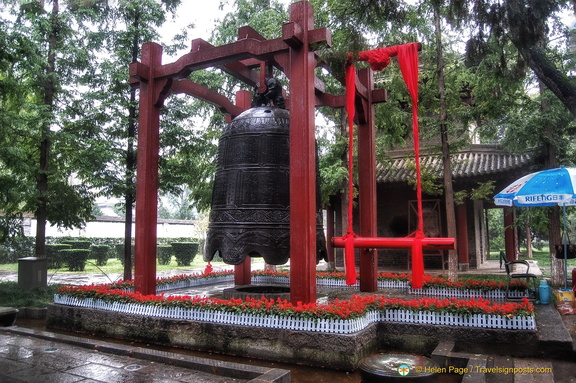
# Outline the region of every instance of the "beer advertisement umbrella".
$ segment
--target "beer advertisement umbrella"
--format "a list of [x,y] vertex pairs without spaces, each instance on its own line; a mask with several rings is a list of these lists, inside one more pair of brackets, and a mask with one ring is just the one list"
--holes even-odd
[[563,207],[563,236],[565,287],[567,286],[567,246],[568,243],[566,231],[566,206],[572,205],[576,205],[576,168],[562,167],[532,173],[518,179],[494,196],[494,201],[497,206],[517,206],[521,207],[542,206],[551,206],[558,205]]

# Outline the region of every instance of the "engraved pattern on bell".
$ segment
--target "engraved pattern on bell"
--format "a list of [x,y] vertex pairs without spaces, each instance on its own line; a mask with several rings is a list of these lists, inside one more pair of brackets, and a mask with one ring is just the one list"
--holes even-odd
[[[217,167],[215,176],[211,211],[204,255],[204,261],[210,261],[218,251],[226,264],[241,264],[246,256],[263,257],[267,263],[277,265],[286,263],[290,257],[289,172],[289,112],[283,108],[269,107],[253,107],[238,116],[226,126],[219,140]],[[326,259],[327,253],[320,209],[317,214],[317,260]],[[317,195],[319,201],[319,189]]]

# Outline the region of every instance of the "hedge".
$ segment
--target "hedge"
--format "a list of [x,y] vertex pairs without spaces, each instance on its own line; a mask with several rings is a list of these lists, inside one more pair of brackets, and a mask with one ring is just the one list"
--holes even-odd
[[59,269],[63,267],[66,261],[63,259],[63,254],[59,251],[66,249],[70,249],[73,247],[68,244],[46,244],[46,256],[49,262],[48,267],[50,269]]
[[86,261],[89,257],[90,253],[90,249],[64,249],[59,251],[62,254],[64,261],[68,266],[68,271],[84,271]]
[[9,263],[17,263],[19,258],[29,257],[33,257],[35,254],[35,237],[14,237],[12,238],[7,238],[4,242],[0,244],[0,263],[4,264]]
[[[17,237],[9,238],[4,242],[0,244],[0,264],[17,263],[19,258],[30,257],[35,256],[35,237],[31,236],[25,237]],[[92,245],[108,245],[111,249],[115,249],[115,245],[124,243],[124,238],[96,237],[75,237],[65,236],[63,237],[46,237],[46,244],[59,244],[72,242],[74,247],[84,246],[84,248],[89,249],[91,245],[81,245],[75,243],[79,242],[88,243]],[[157,243],[163,245],[169,245],[173,242],[197,242],[200,240],[188,237],[180,238],[167,238],[157,238]]]
[[92,244],[91,241],[87,240],[65,240],[67,241],[63,241],[60,243],[71,245],[73,250],[74,249],[85,249],[90,250]]
[[169,265],[171,261],[173,253],[171,245],[166,245],[158,244],[157,247],[157,259],[159,264],[162,265]]
[[107,264],[108,257],[109,255],[109,251],[110,247],[107,245],[92,245],[90,249],[91,249],[91,258],[95,259],[96,261],[96,265],[99,266],[103,266]]
[[199,243],[193,242],[173,242],[171,244],[178,266],[190,266],[195,257],[198,252],[199,248]]
[[[116,258],[120,260],[122,265],[124,265],[125,257],[124,250],[125,248],[124,243],[120,243],[122,244],[117,244],[114,246],[116,254]],[[131,248],[131,264],[133,268],[135,263],[134,260],[134,253],[135,255],[134,246],[135,248],[134,243],[132,243]]]

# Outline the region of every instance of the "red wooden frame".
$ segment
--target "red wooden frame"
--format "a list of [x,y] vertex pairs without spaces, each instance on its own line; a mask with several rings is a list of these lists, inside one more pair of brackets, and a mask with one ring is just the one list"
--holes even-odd
[[[291,273],[291,302],[311,303],[316,301],[316,222],[314,106],[344,107],[345,95],[332,95],[325,92],[323,83],[313,75],[318,64],[312,47],[319,44],[330,45],[330,32],[325,28],[315,28],[313,7],[305,0],[290,5],[290,19],[282,28],[282,37],[268,40],[249,27],[239,28],[237,42],[216,47],[200,39],[192,40],[191,51],[172,63],[162,65],[162,48],[156,43],[143,44],[141,61],[129,65],[131,85],[140,89],[136,208],[135,257],[135,290],[143,294],[156,294],[156,238],[158,183],[158,158],[160,110],[166,97],[174,93],[185,93],[216,105],[231,119],[249,107],[247,93],[238,93],[235,105],[223,96],[188,79],[189,73],[210,67],[217,67],[253,87],[261,81],[262,69],[270,65],[284,72],[289,80],[288,109],[299,111],[290,115],[290,182],[291,266],[296,272]],[[359,128],[359,176],[360,236],[354,240],[355,247],[364,248],[360,263],[360,290],[375,291],[378,266],[375,248],[405,246],[412,238],[377,238],[375,133],[373,103],[386,102],[387,92],[383,89],[375,90],[373,86],[373,74],[371,69],[362,69],[356,79],[356,117]],[[236,267],[235,284],[246,284],[250,283],[250,265],[248,261]],[[450,246],[446,241],[433,242],[423,239],[424,246]],[[333,241],[335,246],[341,246],[337,238]]]

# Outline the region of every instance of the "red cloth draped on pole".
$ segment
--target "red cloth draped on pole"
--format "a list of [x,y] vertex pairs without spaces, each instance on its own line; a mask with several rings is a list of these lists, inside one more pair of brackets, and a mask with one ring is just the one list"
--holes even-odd
[[[373,70],[383,70],[390,62],[390,58],[397,56],[401,71],[411,97],[412,105],[414,146],[415,154],[418,224],[416,231],[410,235],[415,237],[412,246],[412,288],[421,288],[423,283],[424,265],[422,251],[422,238],[424,238],[422,207],[422,196],[419,149],[418,130],[418,43],[411,43],[402,45],[359,52],[358,61],[367,61]],[[346,107],[348,118],[350,136],[349,141],[349,169],[352,169],[353,122],[355,113],[355,67],[350,59],[346,69]],[[355,235],[352,228],[352,210],[353,180],[350,174],[349,187],[348,230],[345,236],[347,240],[345,248],[346,282],[352,285],[356,280],[356,273],[354,261],[354,248],[352,244],[352,239]]]
[[353,133],[355,110],[355,68],[351,61],[346,65],[346,109],[348,118],[349,132],[349,151],[348,156],[349,178],[349,199],[347,215],[348,219],[348,226],[346,235],[342,236],[345,238],[345,246],[344,251],[345,257],[346,285],[351,285],[355,284],[357,279],[354,255],[355,251],[353,240],[355,235],[353,231],[353,179],[352,175],[353,163]]

